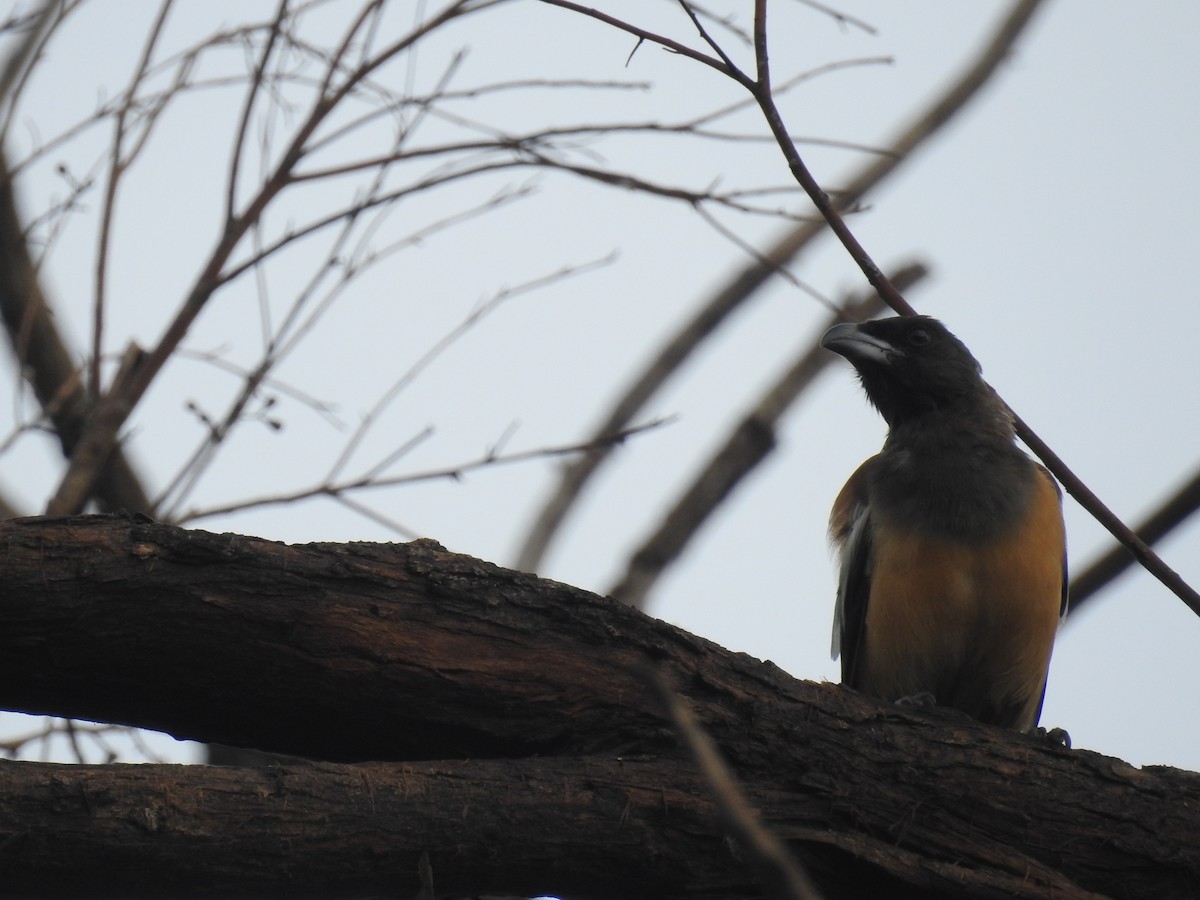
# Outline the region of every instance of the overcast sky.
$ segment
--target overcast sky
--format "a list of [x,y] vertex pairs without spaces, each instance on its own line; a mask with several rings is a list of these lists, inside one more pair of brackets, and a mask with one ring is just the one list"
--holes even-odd
[[[934,273],[909,299],[965,339],[1002,395],[1120,516],[1136,521],[1190,475],[1200,458],[1200,301],[1193,281],[1200,236],[1200,64],[1194,48],[1200,5],[1184,0],[1147,5],[1058,0],[1048,3],[997,78],[947,130],[913,157],[850,223],[860,240],[883,266],[919,256]],[[559,177],[543,179],[533,200],[430,238],[371,277],[280,373],[296,387],[336,404],[341,428],[284,395],[273,411],[285,428],[245,428],[190,503],[209,506],[311,483],[327,471],[357,419],[429,346],[496,290],[618,252],[611,266],[506,301],[435,362],[391,408],[357,458],[362,467],[431,426],[434,433],[393,469],[410,472],[475,459],[504,434],[512,451],[579,441],[652,350],[747,257],[686,207]],[[885,427],[865,401],[848,365],[838,363],[784,420],[776,453],[729,502],[655,592],[649,612],[733,650],[771,660],[800,679],[837,679],[829,647],[835,576],[824,533],[828,508],[846,476],[881,444]],[[599,592],[608,588],[657,516],[762,389],[815,339],[827,312],[806,293],[780,280],[753,302],[645,412],[675,421],[630,443],[603,473],[551,552],[541,574]],[[1067,728],[1078,746],[1142,763],[1200,768],[1200,619],[1140,570],[1127,575],[1064,628],[1055,650],[1042,724]],[[890,57],[816,78],[787,95],[780,107],[794,134],[880,146],[973,56],[1007,2],[844,0],[839,7],[874,26],[874,34],[780,0],[771,44],[777,79],[841,60]],[[699,64],[645,45],[628,59],[634,43],[593,20],[521,0],[464,23],[390,75],[432,85],[455,48],[468,47],[461,84],[496,78],[585,78],[648,82],[649,91],[499,99],[470,113],[515,129],[531,121],[678,120],[738,99],[737,88]],[[106,351],[154,342],[216,232],[214,197],[240,95],[213,91],[170,118],[120,204]],[[510,564],[557,471],[554,461],[498,467],[464,478],[390,490],[371,501],[384,514],[454,550]],[[15,157],[121,90],[155,5],[92,3],[56,38],[9,141]],[[134,416],[130,451],[160,489],[203,434],[187,400],[217,409],[233,383],[202,363],[177,361]],[[597,147],[606,160],[676,184],[785,185],[790,175],[770,146],[629,139]],[[199,521],[196,526],[289,541],[394,540],[396,533],[325,500]],[[93,194],[48,261],[46,276],[62,324],[82,348],[88,332],[98,198]],[[261,344],[251,295],[231,291],[204,314],[187,346],[251,360]],[[49,444],[24,439],[0,457],[0,486],[33,512],[43,508],[59,465]],[[843,251],[826,239],[793,268],[799,279],[834,298],[863,281]],[[179,4],[165,45],[177,48],[204,28],[274,4]],[[1088,563],[1111,541],[1071,500],[1066,511],[1072,563]],[[867,158],[859,152],[800,146],[818,179],[833,189]],[[1161,546],[1164,557],[1194,584],[1200,584],[1200,526],[1191,522]],[[691,34],[672,3],[598,4],[691,42]],[[64,190],[51,157],[19,184],[28,213],[42,209]],[[754,218],[722,218],[743,239],[763,248],[781,227]],[[6,380],[3,431],[26,405]],[[336,185],[299,203],[345,203]],[[527,172],[490,182],[486,190],[522,182]],[[745,23],[752,3],[727,3]],[[291,283],[281,274],[272,294],[286,295]]]

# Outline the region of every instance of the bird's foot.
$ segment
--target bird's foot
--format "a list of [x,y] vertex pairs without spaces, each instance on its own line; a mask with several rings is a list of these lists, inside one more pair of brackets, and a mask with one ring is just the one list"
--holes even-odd
[[1071,749],[1071,740],[1069,734],[1066,730],[1057,727],[1049,729],[1039,726],[1033,730],[1032,734],[1036,737],[1051,745],[1065,749]]

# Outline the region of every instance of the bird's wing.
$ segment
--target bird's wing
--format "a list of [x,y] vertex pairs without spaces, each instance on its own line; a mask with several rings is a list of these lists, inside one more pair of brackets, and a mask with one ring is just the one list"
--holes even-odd
[[[1065,618],[1068,612],[1069,600],[1068,594],[1069,590],[1068,556],[1066,544],[1064,540],[1063,550],[1060,618]],[[1058,483],[1051,473],[1045,466],[1038,463],[1037,468],[1042,476],[1046,478],[1054,488],[1059,498],[1060,506],[1062,501],[1062,490]]]
[[835,501],[830,519],[830,535],[839,553],[840,568],[832,638],[832,654],[835,659],[841,656],[842,682],[852,687],[862,641],[870,586],[871,529],[868,490],[869,475],[878,458],[872,457],[862,464],[849,479]]

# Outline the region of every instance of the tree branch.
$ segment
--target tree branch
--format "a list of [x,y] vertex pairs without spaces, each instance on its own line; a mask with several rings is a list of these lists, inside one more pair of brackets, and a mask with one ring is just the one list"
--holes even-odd
[[663,35],[655,33],[593,8],[568,0],[540,0],[540,2],[572,11],[604,23],[638,38],[638,42],[651,42],[678,54],[710,67],[749,88],[751,82],[748,76],[730,63],[727,58],[709,56],[688,46]]
[[[1200,471],[1196,471],[1191,478],[1134,529],[1139,538],[1149,545],[1156,544],[1176,527],[1185,521],[1200,508]],[[1137,558],[1123,545],[1117,545],[1080,572],[1071,581],[1070,589],[1071,611],[1076,611],[1087,601],[1134,564]]]
[[[86,399],[79,370],[56,324],[47,299],[42,291],[18,215],[14,190],[6,159],[0,150],[0,317],[21,367],[46,415],[53,424],[64,454],[68,459],[76,451],[90,407]],[[121,448],[117,447],[109,453],[94,491],[104,509],[149,513],[154,507]]]
[[[225,281],[222,274],[245,235],[256,224],[270,203],[293,183],[295,168],[308,153],[308,142],[345,97],[385,63],[443,25],[460,16],[495,5],[498,0],[460,0],[420,23],[379,53],[348,72],[335,87],[333,77],[340,69],[341,50],[331,60],[324,84],[275,165],[242,210],[227,218],[201,271],[157,343],[122,384],[120,392],[112,388],[92,405],[83,423],[78,446],[71,455],[68,467],[46,509],[49,514],[68,514],[82,510],[97,476],[96,461],[106,458],[116,444],[119,430],[173,354],[205,306]],[[349,43],[353,30],[344,39]]]
[[[953,714],[886,705],[833,685],[796,681],[773,666],[723,649],[610,600],[447,552],[432,542],[289,546],[236,535],[214,535],[111,516],[0,522],[5,593],[0,605],[0,681],[10,708],[158,727],[179,735],[332,760],[392,760],[403,765],[321,766],[236,770],[0,765],[0,860],[7,888],[45,878],[37,893],[149,894],[218,858],[230,861],[194,883],[249,894],[267,882],[327,896],[364,892],[364,878],[408,884],[424,851],[443,885],[459,871],[469,884],[564,896],[757,896],[761,888],[722,843],[703,784],[685,763],[644,674],[647,659],[670,679],[729,762],[749,803],[830,896],[1187,897],[1200,881],[1200,776],[1167,768],[1137,769],[1095,753],[1067,750]],[[573,881],[563,862],[596,880]]]

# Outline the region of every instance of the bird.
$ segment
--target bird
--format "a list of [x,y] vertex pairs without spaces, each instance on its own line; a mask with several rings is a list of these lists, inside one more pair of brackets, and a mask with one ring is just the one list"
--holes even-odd
[[842,684],[882,700],[951,707],[981,722],[1025,732],[1037,732],[1054,640],[1068,603],[1066,541],[1061,492],[1051,473],[1016,446],[1014,416],[984,378],[977,359],[939,320],[926,316],[900,316],[830,327],[820,343],[852,363],[868,399],[889,426],[883,449],[860,465],[837,496],[829,520],[829,536],[837,551],[839,573],[833,632],[833,658],[841,657]]

